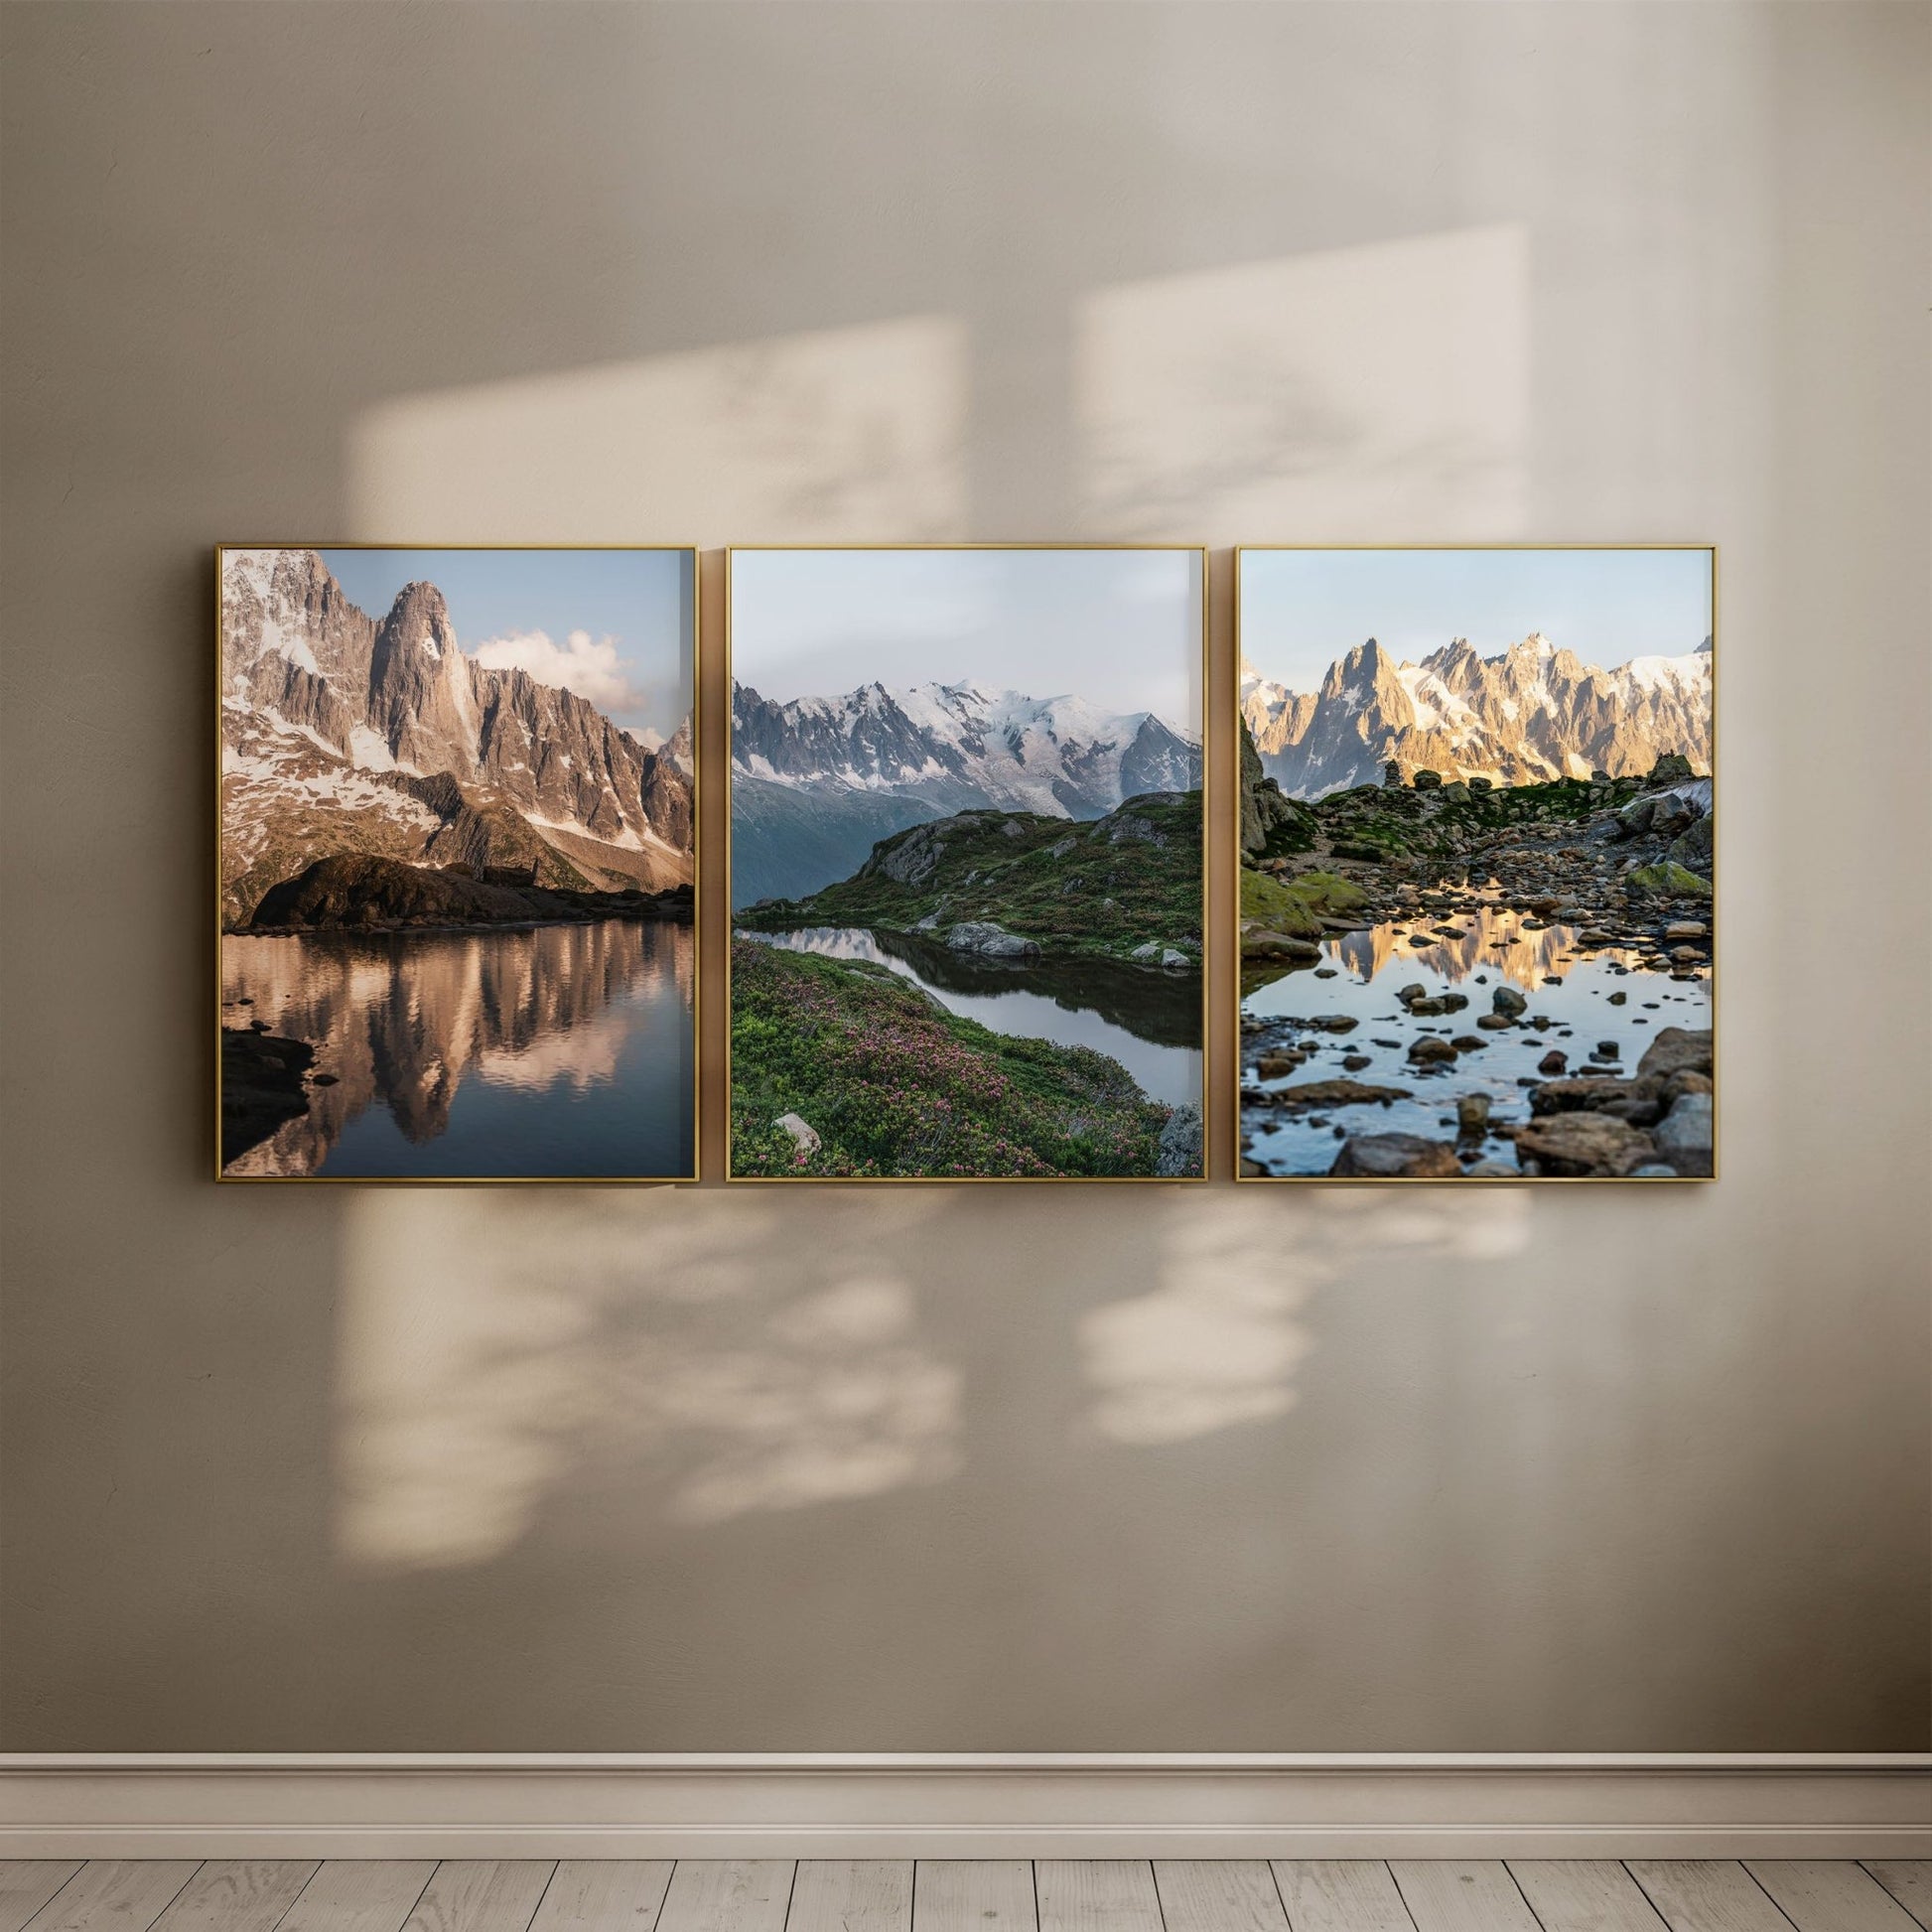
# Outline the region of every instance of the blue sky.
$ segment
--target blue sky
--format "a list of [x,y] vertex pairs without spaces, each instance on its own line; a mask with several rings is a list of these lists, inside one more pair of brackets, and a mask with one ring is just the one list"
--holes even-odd
[[693,674],[692,562],[689,552],[640,550],[480,550],[341,549],[321,553],[351,602],[379,621],[402,587],[412,580],[429,581],[444,593],[462,649],[488,665],[520,665],[541,682],[572,688],[626,729],[670,737],[690,709]]
[[1152,711],[1194,736],[1200,729],[1201,589],[1199,552],[1149,550],[738,550],[732,565],[732,671],[736,680],[776,701],[843,694],[877,679],[892,689],[932,682],[978,684],[1042,697],[1075,694],[1115,712]]
[[1709,550],[1245,550],[1241,559],[1241,654],[1247,663],[1296,692],[1315,690],[1332,661],[1373,635],[1399,659],[1416,660],[1463,635],[1482,655],[1493,656],[1536,629],[1588,663],[1607,669],[1640,655],[1691,653],[1712,630],[1712,559]]

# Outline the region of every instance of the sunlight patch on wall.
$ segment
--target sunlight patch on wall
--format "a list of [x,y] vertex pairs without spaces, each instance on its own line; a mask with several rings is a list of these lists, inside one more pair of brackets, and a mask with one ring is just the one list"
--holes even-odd
[[1075,316],[1074,379],[1083,526],[1125,537],[1200,538],[1233,543],[1496,539],[1526,530],[1530,416],[1530,269],[1527,230],[1506,223],[1120,285],[1088,297]]
[[1340,1188],[1309,1190],[1292,1202],[1260,1190],[1221,1189],[1176,1198],[1167,1222],[1162,1283],[1149,1294],[1094,1309],[1079,1321],[1079,1356],[1091,1398],[1080,1429],[1119,1444],[1146,1446],[1182,1441],[1286,1414],[1298,1402],[1297,1374],[1314,1348],[1308,1306],[1318,1291],[1415,1250],[1432,1260],[1496,1260],[1523,1251],[1529,1240],[1530,1200],[1520,1190],[1432,1190],[1426,1195]]
[[956,536],[964,525],[967,334],[948,317],[925,316],[705,348],[396,398],[368,411],[351,427],[345,452],[351,531],[369,540],[503,542],[671,542],[700,544]]
[[505,1553],[547,1513],[583,1508],[629,1536],[653,1520],[703,1525],[759,1510],[800,1508],[943,1479],[956,1469],[962,1380],[920,1337],[913,1285],[887,1261],[938,1202],[909,1196],[829,1215],[809,1253],[796,1252],[776,1203],[682,1190],[574,1189],[555,1196],[501,1191],[366,1189],[345,1199],[336,1541],[346,1560],[381,1567],[429,1568],[481,1563]]

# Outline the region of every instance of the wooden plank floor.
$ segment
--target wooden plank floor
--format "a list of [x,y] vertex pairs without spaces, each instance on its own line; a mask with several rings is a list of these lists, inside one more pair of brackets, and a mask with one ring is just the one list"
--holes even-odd
[[467,1861],[0,1862],[0,1932],[1932,1932],[1932,1862],[1708,1861]]

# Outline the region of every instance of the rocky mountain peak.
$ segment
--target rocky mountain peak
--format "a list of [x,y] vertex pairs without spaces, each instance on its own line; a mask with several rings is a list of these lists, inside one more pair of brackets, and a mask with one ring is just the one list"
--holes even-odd
[[1387,659],[1377,639],[1371,636],[1331,664],[1321,689],[1321,695],[1328,699],[1341,698],[1350,691],[1365,692],[1372,689]]
[[383,632],[394,634],[399,641],[412,642],[438,657],[456,648],[455,630],[444,596],[434,584],[422,581],[411,581],[398,593],[381,626]]
[[1386,764],[1515,784],[1602,769],[1618,774],[1648,772],[1659,756],[1675,753],[1708,769],[1710,754],[1710,648],[1673,657],[1639,657],[1608,670],[1590,665],[1537,630],[1489,658],[1458,636],[1415,664],[1396,665],[1372,638],[1332,662],[1315,693],[1298,696],[1258,676],[1244,692],[1242,708],[1267,773],[1292,795],[1309,796],[1377,780]]
[[555,867],[573,877],[633,879],[655,888],[690,876],[691,782],[689,720],[681,728],[682,752],[654,755],[574,692],[534,681],[522,668],[484,669],[463,650],[446,600],[434,583],[406,584],[379,624],[352,604],[314,551],[228,551],[222,556],[223,733],[233,783],[223,864],[233,870],[247,854],[312,848],[318,839],[406,859],[461,857],[481,865],[555,850]]
[[1438,677],[1448,689],[1459,695],[1465,694],[1480,684],[1482,676],[1482,659],[1466,637],[1456,636],[1447,645],[1423,659],[1422,668]]

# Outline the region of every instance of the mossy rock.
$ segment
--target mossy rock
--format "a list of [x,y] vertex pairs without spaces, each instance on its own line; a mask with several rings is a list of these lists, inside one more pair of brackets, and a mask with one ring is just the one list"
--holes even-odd
[[1270,930],[1305,938],[1316,938],[1323,932],[1322,915],[1343,916],[1353,913],[1365,900],[1362,889],[1336,873],[1311,872],[1286,882],[1246,869],[1241,872],[1240,909],[1243,919],[1258,922]]
[[1309,903],[1275,879],[1244,868],[1240,876],[1240,911],[1243,919],[1259,921],[1270,929],[1305,938],[1316,937],[1323,931],[1318,915]]
[[1339,874],[1314,871],[1301,875],[1286,883],[1286,890],[1297,895],[1319,911],[1337,915],[1351,913],[1363,904],[1366,896],[1362,888]]
[[1674,862],[1666,861],[1637,869],[1628,876],[1626,882],[1628,888],[1662,897],[1676,897],[1709,899],[1714,896],[1712,883]]

